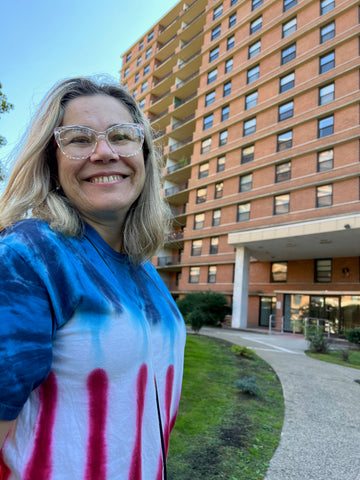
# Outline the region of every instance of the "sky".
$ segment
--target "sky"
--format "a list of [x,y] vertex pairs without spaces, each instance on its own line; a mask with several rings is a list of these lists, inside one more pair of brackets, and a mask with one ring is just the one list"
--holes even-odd
[[170,10],[177,4],[179,0],[43,0],[1,0],[0,55],[0,80],[2,91],[7,97],[8,101],[14,104],[14,109],[0,116],[0,134],[6,138],[8,144],[0,149],[0,162],[7,170],[9,166],[9,154],[16,149],[16,145],[27,129],[43,98],[56,82],[69,77],[89,75],[105,75],[115,82],[120,82],[121,55]]

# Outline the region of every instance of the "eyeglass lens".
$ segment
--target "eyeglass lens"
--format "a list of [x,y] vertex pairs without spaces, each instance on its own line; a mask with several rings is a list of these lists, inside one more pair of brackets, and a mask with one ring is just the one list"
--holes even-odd
[[92,154],[96,147],[99,136],[104,136],[114,153],[124,156],[131,156],[140,151],[143,141],[143,133],[140,127],[136,125],[117,125],[110,127],[105,133],[100,133],[88,128],[79,126],[59,128],[59,141],[64,154],[74,158],[86,158]]

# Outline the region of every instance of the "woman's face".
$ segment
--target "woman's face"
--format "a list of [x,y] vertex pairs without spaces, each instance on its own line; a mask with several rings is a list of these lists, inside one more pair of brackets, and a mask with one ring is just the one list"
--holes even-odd
[[[129,209],[139,196],[143,188],[145,179],[145,168],[142,150],[130,157],[122,157],[114,153],[104,138],[100,136],[95,151],[86,159],[71,159],[64,155],[58,147],[56,155],[58,167],[59,182],[65,195],[79,211],[83,218],[91,225],[102,223],[112,226],[116,229],[120,228]],[[99,94],[91,96],[82,96],[70,101],[67,105],[63,119],[62,126],[85,126],[97,131],[105,131],[111,126],[122,123],[135,123],[129,111],[120,101],[113,97]]]

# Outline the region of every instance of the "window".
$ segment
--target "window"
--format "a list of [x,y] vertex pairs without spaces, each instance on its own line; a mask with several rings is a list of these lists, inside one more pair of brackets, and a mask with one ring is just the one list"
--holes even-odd
[[191,256],[199,256],[201,255],[202,247],[202,240],[194,240],[192,241],[191,250]]
[[271,282],[286,282],[287,280],[287,275],[288,265],[286,261],[284,262],[272,262],[271,265]]
[[214,9],[213,14],[213,20],[215,20],[220,16],[222,15],[223,11],[223,6],[222,4],[220,5],[216,8]]
[[189,283],[190,283],[194,284],[199,283],[200,269],[200,267],[190,267],[189,274]]
[[333,160],[334,156],[333,149],[329,149],[318,153],[317,164],[317,171],[320,172],[331,170],[333,167]]
[[139,44],[139,50],[142,50],[144,45],[144,40],[141,40]]
[[207,80],[207,84],[209,84],[215,81],[216,81],[217,77],[217,68],[215,68],[215,69],[209,72],[208,71]]
[[141,56],[137,58],[137,66],[138,68],[141,64],[141,60],[142,62]]
[[247,84],[249,84],[255,81],[259,78],[260,69],[259,65],[256,65],[256,66],[252,68],[247,71]]
[[210,240],[210,245],[209,254],[213,255],[218,253],[219,239],[218,237],[212,237]]
[[252,188],[252,181],[253,177],[252,173],[246,175],[240,176],[239,183],[239,192],[242,193],[250,191]]
[[130,70],[128,66],[124,71],[124,77],[128,76]]
[[151,55],[152,51],[152,47],[151,47],[147,49],[145,55],[145,59],[148,59]]
[[317,187],[316,188],[316,207],[318,208],[331,206],[332,204],[332,185],[330,184],[328,185],[324,185]]
[[260,40],[249,46],[248,57],[250,59],[254,57],[260,53],[261,49],[261,40]]
[[244,203],[246,204],[242,204],[238,205],[237,210],[237,222],[239,222],[246,221],[250,219],[250,203]]
[[225,63],[225,71],[224,73],[226,74],[232,71],[233,67],[233,58],[228,59]]
[[290,180],[291,176],[291,163],[292,162],[288,161],[275,166],[275,182],[277,183],[282,182],[288,180]]
[[201,145],[201,154],[203,154],[209,152],[211,149],[211,138],[207,138],[207,139],[202,140]]
[[145,107],[145,99],[142,99],[139,103],[139,105],[140,109],[144,109]]
[[229,50],[234,47],[235,43],[235,35],[233,35],[227,39],[227,50]]
[[282,30],[282,38],[285,38],[295,32],[296,32],[297,26],[297,19],[296,17],[292,19],[284,24],[283,23]]
[[134,89],[133,93],[133,97],[136,98],[137,94],[137,89],[138,88]]
[[236,4],[238,0],[231,0],[230,5],[231,6],[235,5]]
[[262,28],[262,16],[260,16],[250,23],[250,35],[254,33]]
[[209,173],[209,162],[204,163],[199,165],[199,170],[198,177],[199,179],[207,177]]
[[154,35],[154,31],[152,31],[148,34],[147,39],[148,43],[149,42],[153,39]]
[[279,215],[288,213],[290,209],[290,195],[288,194],[282,194],[284,195],[279,195],[274,197],[274,215]]
[[335,116],[331,115],[322,119],[318,120],[318,138],[321,138],[326,136],[331,135],[334,133],[334,117]]
[[222,146],[226,144],[227,142],[228,135],[228,131],[227,130],[223,130],[225,131],[220,132],[219,137],[219,146]]
[[295,6],[297,5],[297,0],[283,0],[283,12],[285,12],[289,10]]
[[258,92],[256,91],[250,94],[246,95],[245,100],[245,110],[247,110],[256,106],[257,104],[258,96]]
[[139,78],[140,74],[138,73],[136,73],[135,78],[135,82],[138,82],[139,80]]
[[222,156],[217,158],[217,173],[221,172],[225,170],[225,156]]
[[205,98],[205,107],[209,106],[215,102],[215,91],[212,91],[207,94]]
[[215,193],[214,198],[217,199],[222,198],[223,194],[223,182],[219,182],[215,184]]
[[216,279],[217,267],[215,266],[209,266],[208,269],[208,283],[216,283]]
[[278,115],[278,121],[280,122],[292,117],[294,112],[294,101],[291,101],[279,106]]
[[198,204],[206,202],[207,189],[208,188],[205,187],[197,189],[196,194],[196,204]]
[[131,58],[131,52],[127,54],[126,57],[126,62],[129,62]]
[[254,145],[250,145],[250,146],[245,147],[242,149],[241,156],[241,164],[249,163],[250,162],[254,160]]
[[281,78],[280,79],[280,90],[279,88],[280,93],[282,93],[292,88],[294,88],[295,80],[295,73],[293,72]]
[[320,29],[320,43],[324,43],[335,37],[335,22],[331,22]]
[[292,147],[292,130],[285,132],[277,136],[277,152],[279,152],[288,149]]
[[236,12],[230,16],[229,19],[229,28],[233,27],[236,23],[237,16]]
[[221,25],[218,25],[212,30],[211,35],[211,39],[212,41],[221,35]]
[[194,230],[198,230],[204,228],[205,213],[200,213],[200,214],[196,214],[194,217]]
[[319,68],[319,72],[320,74],[325,73],[335,67],[335,52],[331,52],[327,54],[320,57]]
[[229,117],[229,105],[222,107],[221,114],[221,121],[226,121]]
[[252,11],[256,9],[262,5],[263,4],[263,0],[252,0]]
[[219,46],[216,47],[210,51],[209,56],[209,62],[211,62],[215,60],[217,57],[218,59],[219,53]]
[[243,128],[243,136],[247,136],[256,132],[256,118],[253,118],[246,121],[244,121]]
[[229,82],[225,83],[223,87],[223,97],[227,96],[231,93],[231,89],[232,83],[230,80]]
[[328,103],[334,100],[335,92],[335,87],[334,83],[331,83],[323,87],[319,88],[319,105],[323,105]]
[[296,44],[293,44],[285,48],[281,51],[281,65],[283,65],[291,61],[296,58]]
[[213,113],[211,114],[206,116],[203,120],[203,130],[205,130],[211,128],[213,125]]
[[320,15],[323,15],[335,8],[335,0],[321,0],[320,3]]
[[143,76],[147,75],[149,73],[150,69],[150,65],[146,65],[144,68],[143,72]]
[[320,283],[327,283],[331,282],[332,274],[332,260],[330,259],[322,259],[320,260],[315,260],[315,282]]
[[212,216],[212,226],[219,226],[221,223],[221,209],[216,209],[218,210],[214,210]]
[[141,86],[141,92],[142,94],[145,90],[146,91],[148,84],[148,83],[146,80]]

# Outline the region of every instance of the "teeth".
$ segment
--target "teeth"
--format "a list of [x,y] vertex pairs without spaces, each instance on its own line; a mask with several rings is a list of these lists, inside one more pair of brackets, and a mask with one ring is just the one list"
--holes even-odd
[[120,175],[109,175],[111,176],[106,176],[94,177],[90,179],[90,183],[110,183],[110,182],[122,180],[123,177]]

